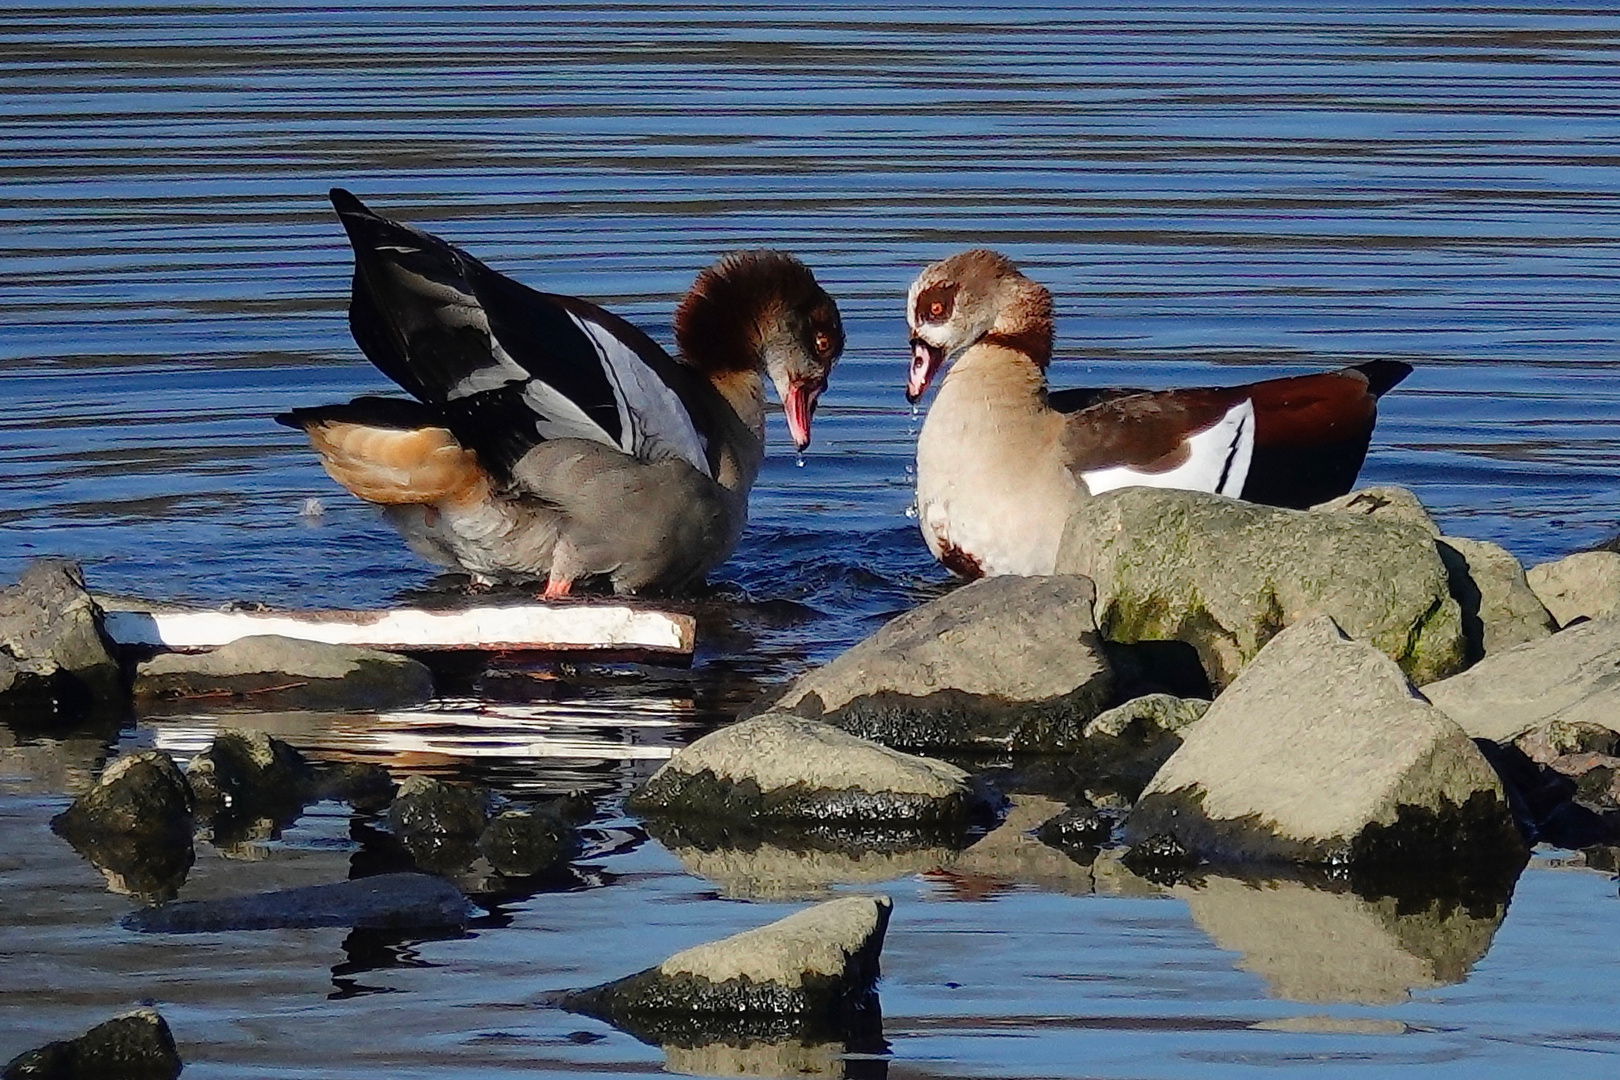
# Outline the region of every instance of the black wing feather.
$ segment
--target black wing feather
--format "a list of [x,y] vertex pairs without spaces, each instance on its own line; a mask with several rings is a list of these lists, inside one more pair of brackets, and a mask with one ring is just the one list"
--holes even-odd
[[[350,308],[350,327],[358,345],[378,368],[419,400],[443,409],[446,425],[491,468],[504,473],[531,447],[541,441],[538,410],[525,395],[524,375],[536,377],[575,404],[617,444],[623,436],[617,401],[594,342],[568,314],[573,307],[600,314],[604,327],[617,320],[586,302],[540,293],[494,271],[468,253],[429,234],[379,216],[346,191],[333,188],[331,198],[354,249],[356,264]],[[497,358],[496,342],[519,370],[510,370]],[[468,379],[489,383],[487,387],[468,393]],[[654,351],[658,346],[639,335]]]

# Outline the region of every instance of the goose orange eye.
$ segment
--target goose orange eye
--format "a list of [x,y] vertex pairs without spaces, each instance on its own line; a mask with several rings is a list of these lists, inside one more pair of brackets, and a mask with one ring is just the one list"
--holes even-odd
[[813,341],[814,350],[819,355],[824,355],[830,351],[832,345],[832,341],[829,334],[823,332],[819,332],[815,334]]
[[931,319],[939,319],[943,317],[946,309],[944,303],[936,300],[929,305],[928,314]]

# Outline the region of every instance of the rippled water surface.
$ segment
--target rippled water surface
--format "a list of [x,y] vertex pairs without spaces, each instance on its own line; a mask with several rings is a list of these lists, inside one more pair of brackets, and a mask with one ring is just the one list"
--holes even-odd
[[[116,744],[192,752],[215,730],[209,716],[149,717],[117,734],[55,739],[1,728],[0,1059],[147,999],[170,1016],[193,1076],[479,1076],[660,1070],[665,1055],[609,1028],[532,1005],[542,991],[619,976],[686,944],[780,915],[784,899],[750,896],[737,870],[646,838],[612,801],[662,755],[775,680],[825,658],[942,585],[906,514],[916,420],[904,402],[903,291],[920,265],[967,245],[1000,247],[1054,291],[1060,314],[1055,384],[1232,382],[1394,356],[1417,369],[1385,402],[1364,479],[1413,487],[1451,533],[1500,541],[1528,564],[1608,537],[1620,497],[1615,280],[1620,271],[1620,16],[1599,5],[1166,3],[1146,5],[356,4],[7,4],[0,44],[0,577],[41,553],[76,556],[98,588],[167,598],[303,606],[382,606],[433,578],[369,509],[336,489],[275,411],[392,389],[351,344],[344,316],[350,260],[324,192],[337,183],[539,287],[603,301],[668,343],[672,307],[699,268],[732,247],[778,246],[802,255],[841,304],[850,342],[799,468],[778,417],[743,548],[724,568],[695,669],[611,679],[540,701],[461,700],[391,717],[270,717],[255,721],[315,750],[542,792],[584,787],[607,797],[592,852],[563,889],[505,901],[467,938],[378,943],[320,930],[157,946],[112,927],[129,905],[42,825]],[[996,849],[868,869],[898,900],[882,984],[889,1055],[837,1067],[896,1075],[1212,1077],[1322,1069],[1353,1075],[1620,1076],[1614,885],[1598,874],[1533,864],[1503,912],[1398,912],[1287,882],[1164,892],[1022,849],[1014,829]],[[277,840],[199,859],[185,896],[342,877],[356,850],[345,811],[318,807]]]

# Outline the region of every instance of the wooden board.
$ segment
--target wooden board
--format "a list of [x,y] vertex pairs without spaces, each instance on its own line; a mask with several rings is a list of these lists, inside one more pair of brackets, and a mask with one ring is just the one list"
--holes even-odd
[[155,648],[173,651],[202,651],[246,636],[270,634],[316,641],[398,651],[449,650],[648,653],[690,656],[696,639],[693,616],[615,604],[563,603],[479,607],[457,610],[396,609],[385,611],[217,611],[158,608],[151,610],[106,610],[104,624],[108,636],[121,646]]

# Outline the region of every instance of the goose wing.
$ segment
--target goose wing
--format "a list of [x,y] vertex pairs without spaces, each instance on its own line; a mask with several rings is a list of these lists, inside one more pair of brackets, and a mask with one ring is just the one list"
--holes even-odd
[[378,368],[418,399],[441,410],[448,428],[492,470],[505,476],[530,448],[545,440],[576,438],[601,443],[643,460],[682,459],[706,475],[712,475],[706,435],[694,418],[693,400],[703,389],[696,376],[630,323],[584,300],[535,291],[493,270],[460,249],[418,229],[383,218],[346,191],[334,188],[330,196],[354,249],[356,262],[349,321],[356,342]]

